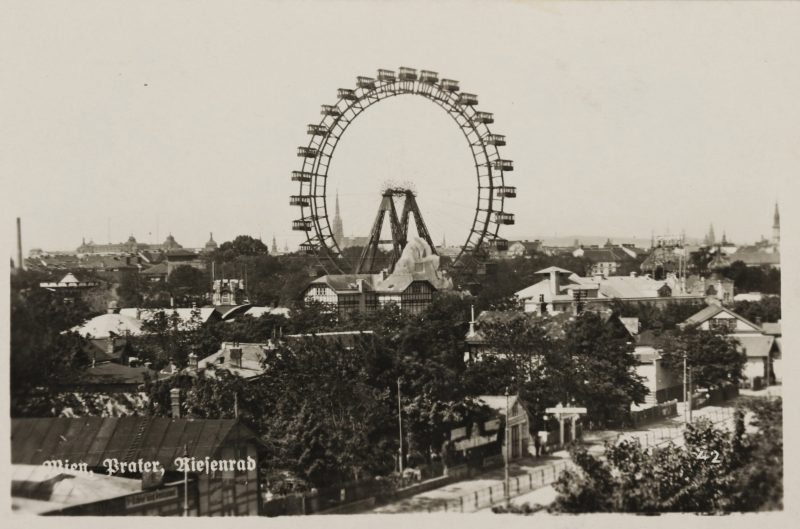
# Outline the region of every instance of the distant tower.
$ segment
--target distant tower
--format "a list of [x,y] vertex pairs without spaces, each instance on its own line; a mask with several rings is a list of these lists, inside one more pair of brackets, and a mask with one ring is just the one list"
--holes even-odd
[[780,216],[779,211],[778,204],[776,201],[774,209],[774,213],[772,233],[772,243],[774,246],[778,246],[780,242]]
[[[17,258],[16,269],[19,270],[25,269],[24,268],[22,253],[22,242],[21,225],[21,221],[20,217],[16,217],[17,237]],[[777,208],[776,213],[777,215]]]
[[289,253],[288,241],[285,240],[284,249],[284,253]]
[[270,252],[274,255],[278,253],[278,248],[276,242],[276,240],[274,235],[273,233],[271,248],[270,247]]
[[443,233],[442,244],[442,248],[446,248],[446,234]]
[[217,242],[213,239],[213,233],[210,233],[210,237],[209,239],[206,243],[204,248],[206,252],[212,252],[216,250],[217,250],[218,246]]
[[335,215],[333,220],[332,233],[337,244],[341,245],[344,239],[343,226],[342,220],[340,215],[340,211],[338,195],[338,191],[337,189],[335,204]]
[[713,223],[710,225],[708,234],[706,235],[705,242],[706,246],[714,246],[716,243],[716,239],[714,231]]
[[723,232],[721,244],[722,246],[726,246],[727,244],[726,232],[724,229]]

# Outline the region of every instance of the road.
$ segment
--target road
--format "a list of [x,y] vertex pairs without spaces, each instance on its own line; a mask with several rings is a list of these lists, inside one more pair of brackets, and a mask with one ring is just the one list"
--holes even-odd
[[[442,511],[468,512],[485,511],[502,502],[504,487],[504,471],[500,467],[476,476],[376,508],[370,512],[379,513],[402,513]],[[551,484],[559,473],[571,463],[568,452],[561,450],[539,459],[527,458],[510,466],[511,504],[521,505],[525,503],[546,505],[552,502],[556,494]],[[590,453],[603,454],[604,442],[624,438],[638,438],[643,446],[651,446],[672,441],[679,445],[683,443],[682,433],[684,424],[683,405],[678,403],[678,416],[643,426],[639,429],[618,431],[610,430],[586,432],[583,441]],[[706,418],[719,425],[733,426],[733,414],[738,398],[719,405],[706,406],[693,412],[693,419]],[[753,396],[771,396],[773,392],[757,392]]]

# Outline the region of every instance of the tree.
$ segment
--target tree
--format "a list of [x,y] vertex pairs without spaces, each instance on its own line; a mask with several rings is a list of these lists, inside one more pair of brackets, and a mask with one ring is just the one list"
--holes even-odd
[[683,362],[685,356],[687,365],[691,372],[692,383],[695,387],[712,388],[719,387],[726,383],[735,383],[741,379],[746,357],[743,352],[738,351],[735,339],[717,332],[700,330],[693,328],[683,330],[667,332],[658,337],[656,347],[661,350],[664,365],[676,373],[682,373]]
[[12,294],[10,326],[11,330],[10,350],[11,390],[13,394],[22,394],[38,386],[68,380],[74,376],[89,363],[87,351],[89,344],[84,338],[68,330],[89,318],[93,314],[80,298],[68,301],[58,294],[37,287]]
[[758,301],[740,301],[735,303],[734,309],[736,313],[753,322],[776,322],[781,320],[781,300],[780,296],[767,296]]
[[752,407],[756,415],[751,424],[758,431],[746,434],[743,410],[736,411],[734,430],[718,429],[705,419],[689,425],[684,435],[684,447],[672,443],[656,448],[643,448],[637,439],[623,441],[617,444],[607,443],[603,457],[591,455],[582,447],[573,445],[570,454],[577,469],[564,471],[554,485],[558,495],[550,508],[551,512],[585,513],[590,512],[624,512],[647,513],[672,512],[701,512],[710,513],[782,509],[782,466],[781,403],[777,401],[758,404]]
[[637,362],[633,354],[633,344],[626,330],[615,316],[605,321],[596,313],[585,313],[565,326],[562,351],[564,355],[569,355],[573,361],[574,370],[570,374],[574,387],[570,392],[575,400],[587,407],[588,417],[601,423],[618,422],[627,418],[632,403],[641,404],[648,390],[642,383],[643,379],[635,373],[635,367]]
[[194,267],[186,265],[182,265],[175,268],[170,274],[167,279],[167,284],[171,291],[176,295],[182,295],[188,297],[200,298],[206,295],[209,290],[209,279],[205,272]]
[[241,256],[248,256],[265,255],[269,254],[268,247],[260,240],[247,235],[239,235],[232,241],[223,242],[214,253],[213,257],[218,262],[232,262]]
[[605,320],[593,313],[587,312],[571,321],[568,317],[546,318],[520,313],[500,313],[480,323],[478,329],[485,337],[488,358],[470,365],[463,377],[471,390],[479,391],[480,387],[500,393],[507,387],[514,393],[519,393],[534,415],[543,415],[545,408],[574,401],[587,407],[590,420],[601,422],[621,422],[626,418],[632,402],[642,403],[647,390],[635,372],[636,363],[628,334],[617,318]]

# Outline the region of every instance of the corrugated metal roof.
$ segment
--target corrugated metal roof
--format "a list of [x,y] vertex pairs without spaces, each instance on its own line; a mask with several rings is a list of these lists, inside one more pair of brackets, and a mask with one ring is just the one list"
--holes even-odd
[[52,418],[12,419],[12,463],[39,465],[48,460],[59,459],[87,463],[90,468],[101,467],[104,459],[115,458],[121,461],[148,460],[158,460],[166,469],[175,469],[174,459],[182,456],[185,444],[190,457],[204,458],[213,456],[235,429],[241,428],[242,439],[256,439],[255,435],[232,419],[175,419],[160,417],[85,417],[81,418]]

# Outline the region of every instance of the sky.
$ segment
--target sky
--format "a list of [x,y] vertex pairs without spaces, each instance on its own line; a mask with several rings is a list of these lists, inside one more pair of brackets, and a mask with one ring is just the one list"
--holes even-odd
[[[289,175],[301,166],[295,148],[307,144],[306,125],[320,121],[320,105],[334,103],[337,87],[354,87],[357,75],[375,76],[377,68],[415,67],[460,81],[463,91],[479,94],[479,109],[495,113],[493,131],[508,136],[503,155],[516,163],[507,181],[519,191],[507,210],[516,214],[516,225],[500,231],[506,239],[577,234],[645,238],[668,231],[701,238],[713,221],[716,232],[742,244],[770,234],[775,200],[788,205],[787,190],[797,175],[800,139],[799,4],[696,3],[373,2],[6,2],[0,32],[0,167],[4,188],[4,221],[10,235],[14,216],[22,217],[24,248],[75,249],[84,237],[99,243],[135,238],[158,243],[170,233],[185,247],[203,246],[211,231],[219,243],[243,233],[295,247],[303,237],[289,227],[299,211],[288,203],[296,188]],[[329,192],[339,191],[345,235],[366,235],[377,210],[382,186],[388,180],[412,181],[433,240],[460,244],[468,236],[477,190],[471,156],[460,130],[440,108],[421,98],[405,97],[382,102],[360,116],[341,139],[330,169]]]

